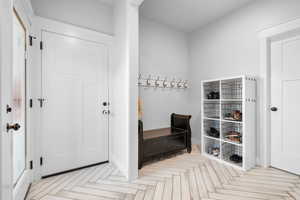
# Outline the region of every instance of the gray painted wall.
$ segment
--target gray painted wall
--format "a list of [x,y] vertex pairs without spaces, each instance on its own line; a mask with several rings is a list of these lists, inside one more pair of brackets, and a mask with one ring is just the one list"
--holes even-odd
[[[152,75],[160,76],[161,80],[166,77],[187,80],[189,66],[188,65],[188,45],[185,33],[147,19],[141,17],[140,22],[140,73],[145,76]],[[145,130],[169,127],[170,125],[170,116],[173,112],[181,114],[189,113],[187,101],[188,90],[177,89],[147,88],[139,87],[139,96],[143,103],[143,121]]]

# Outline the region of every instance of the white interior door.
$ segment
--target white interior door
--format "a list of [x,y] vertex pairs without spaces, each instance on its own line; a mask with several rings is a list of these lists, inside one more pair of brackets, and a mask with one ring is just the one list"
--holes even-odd
[[0,1],[0,9],[1,13],[0,24],[0,41],[0,64],[1,76],[0,93],[1,91],[0,100],[1,106],[0,121],[2,127],[0,137],[0,200],[17,200],[24,199],[27,190],[31,180],[30,171],[28,167],[27,147],[26,142],[27,138],[26,127],[26,62],[26,40],[27,36],[26,29],[23,23],[22,19],[14,8],[13,1],[3,0],[5,1]]
[[299,143],[300,139],[299,128],[300,98],[300,36],[278,41],[272,43],[271,48],[271,88],[272,86],[271,95],[272,110],[271,117],[271,166],[288,171],[296,174],[300,174],[300,149]]
[[109,108],[102,103],[108,101],[108,50],[106,46],[99,43],[89,41],[61,34],[44,31],[42,33],[43,46],[42,55],[42,109],[41,130],[42,138],[43,176],[77,168],[101,162],[108,161],[108,115],[105,111]]
[[11,1],[7,0],[2,0],[0,3],[0,11],[1,15],[0,20],[0,108],[1,106],[0,119],[1,126],[0,135],[0,199],[11,200],[13,199],[13,183],[12,178],[13,174],[12,159],[12,137],[11,133],[7,133],[6,126],[7,123],[12,123],[12,117],[11,113],[7,113],[7,106],[12,104],[11,92],[12,94],[12,54],[13,26],[13,11],[12,13],[13,6]]

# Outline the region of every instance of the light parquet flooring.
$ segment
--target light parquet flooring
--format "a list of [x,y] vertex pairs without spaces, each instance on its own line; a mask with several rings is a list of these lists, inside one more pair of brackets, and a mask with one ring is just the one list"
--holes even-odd
[[256,168],[248,172],[244,172],[208,159],[204,157],[199,153],[198,149],[194,147],[191,154],[181,154],[158,162],[154,162],[143,167],[140,171],[140,177],[136,180],[131,182],[127,182],[125,177],[111,164],[106,164],[77,171],[45,179],[33,184],[29,194],[27,200],[106,200],[113,199],[136,200],[243,200],[300,200],[300,177],[285,172],[271,168]]

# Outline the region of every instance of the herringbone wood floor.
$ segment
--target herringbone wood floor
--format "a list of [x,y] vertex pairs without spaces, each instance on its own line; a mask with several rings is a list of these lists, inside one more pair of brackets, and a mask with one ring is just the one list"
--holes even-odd
[[278,170],[270,168],[269,169],[257,168],[247,172],[243,172],[208,159],[200,155],[198,149],[194,147],[192,154],[182,154],[158,162],[152,163],[144,167],[140,172],[140,178],[130,183],[126,181],[125,177],[111,164],[107,164],[78,171],[46,179],[34,184],[33,184],[27,200],[100,200],[106,199],[167,200],[171,199],[176,200],[188,200],[192,199],[213,200],[289,200],[300,199],[300,177]]

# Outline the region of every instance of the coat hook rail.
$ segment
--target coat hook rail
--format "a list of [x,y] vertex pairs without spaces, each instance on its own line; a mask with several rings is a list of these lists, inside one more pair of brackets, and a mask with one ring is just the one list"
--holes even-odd
[[182,89],[187,89],[188,87],[188,80],[178,79],[174,78],[176,77],[171,78],[165,77],[166,78],[161,78],[161,76],[156,76],[152,75],[144,76],[141,74],[139,74],[138,81],[138,86],[143,87],[161,88],[165,88]]

